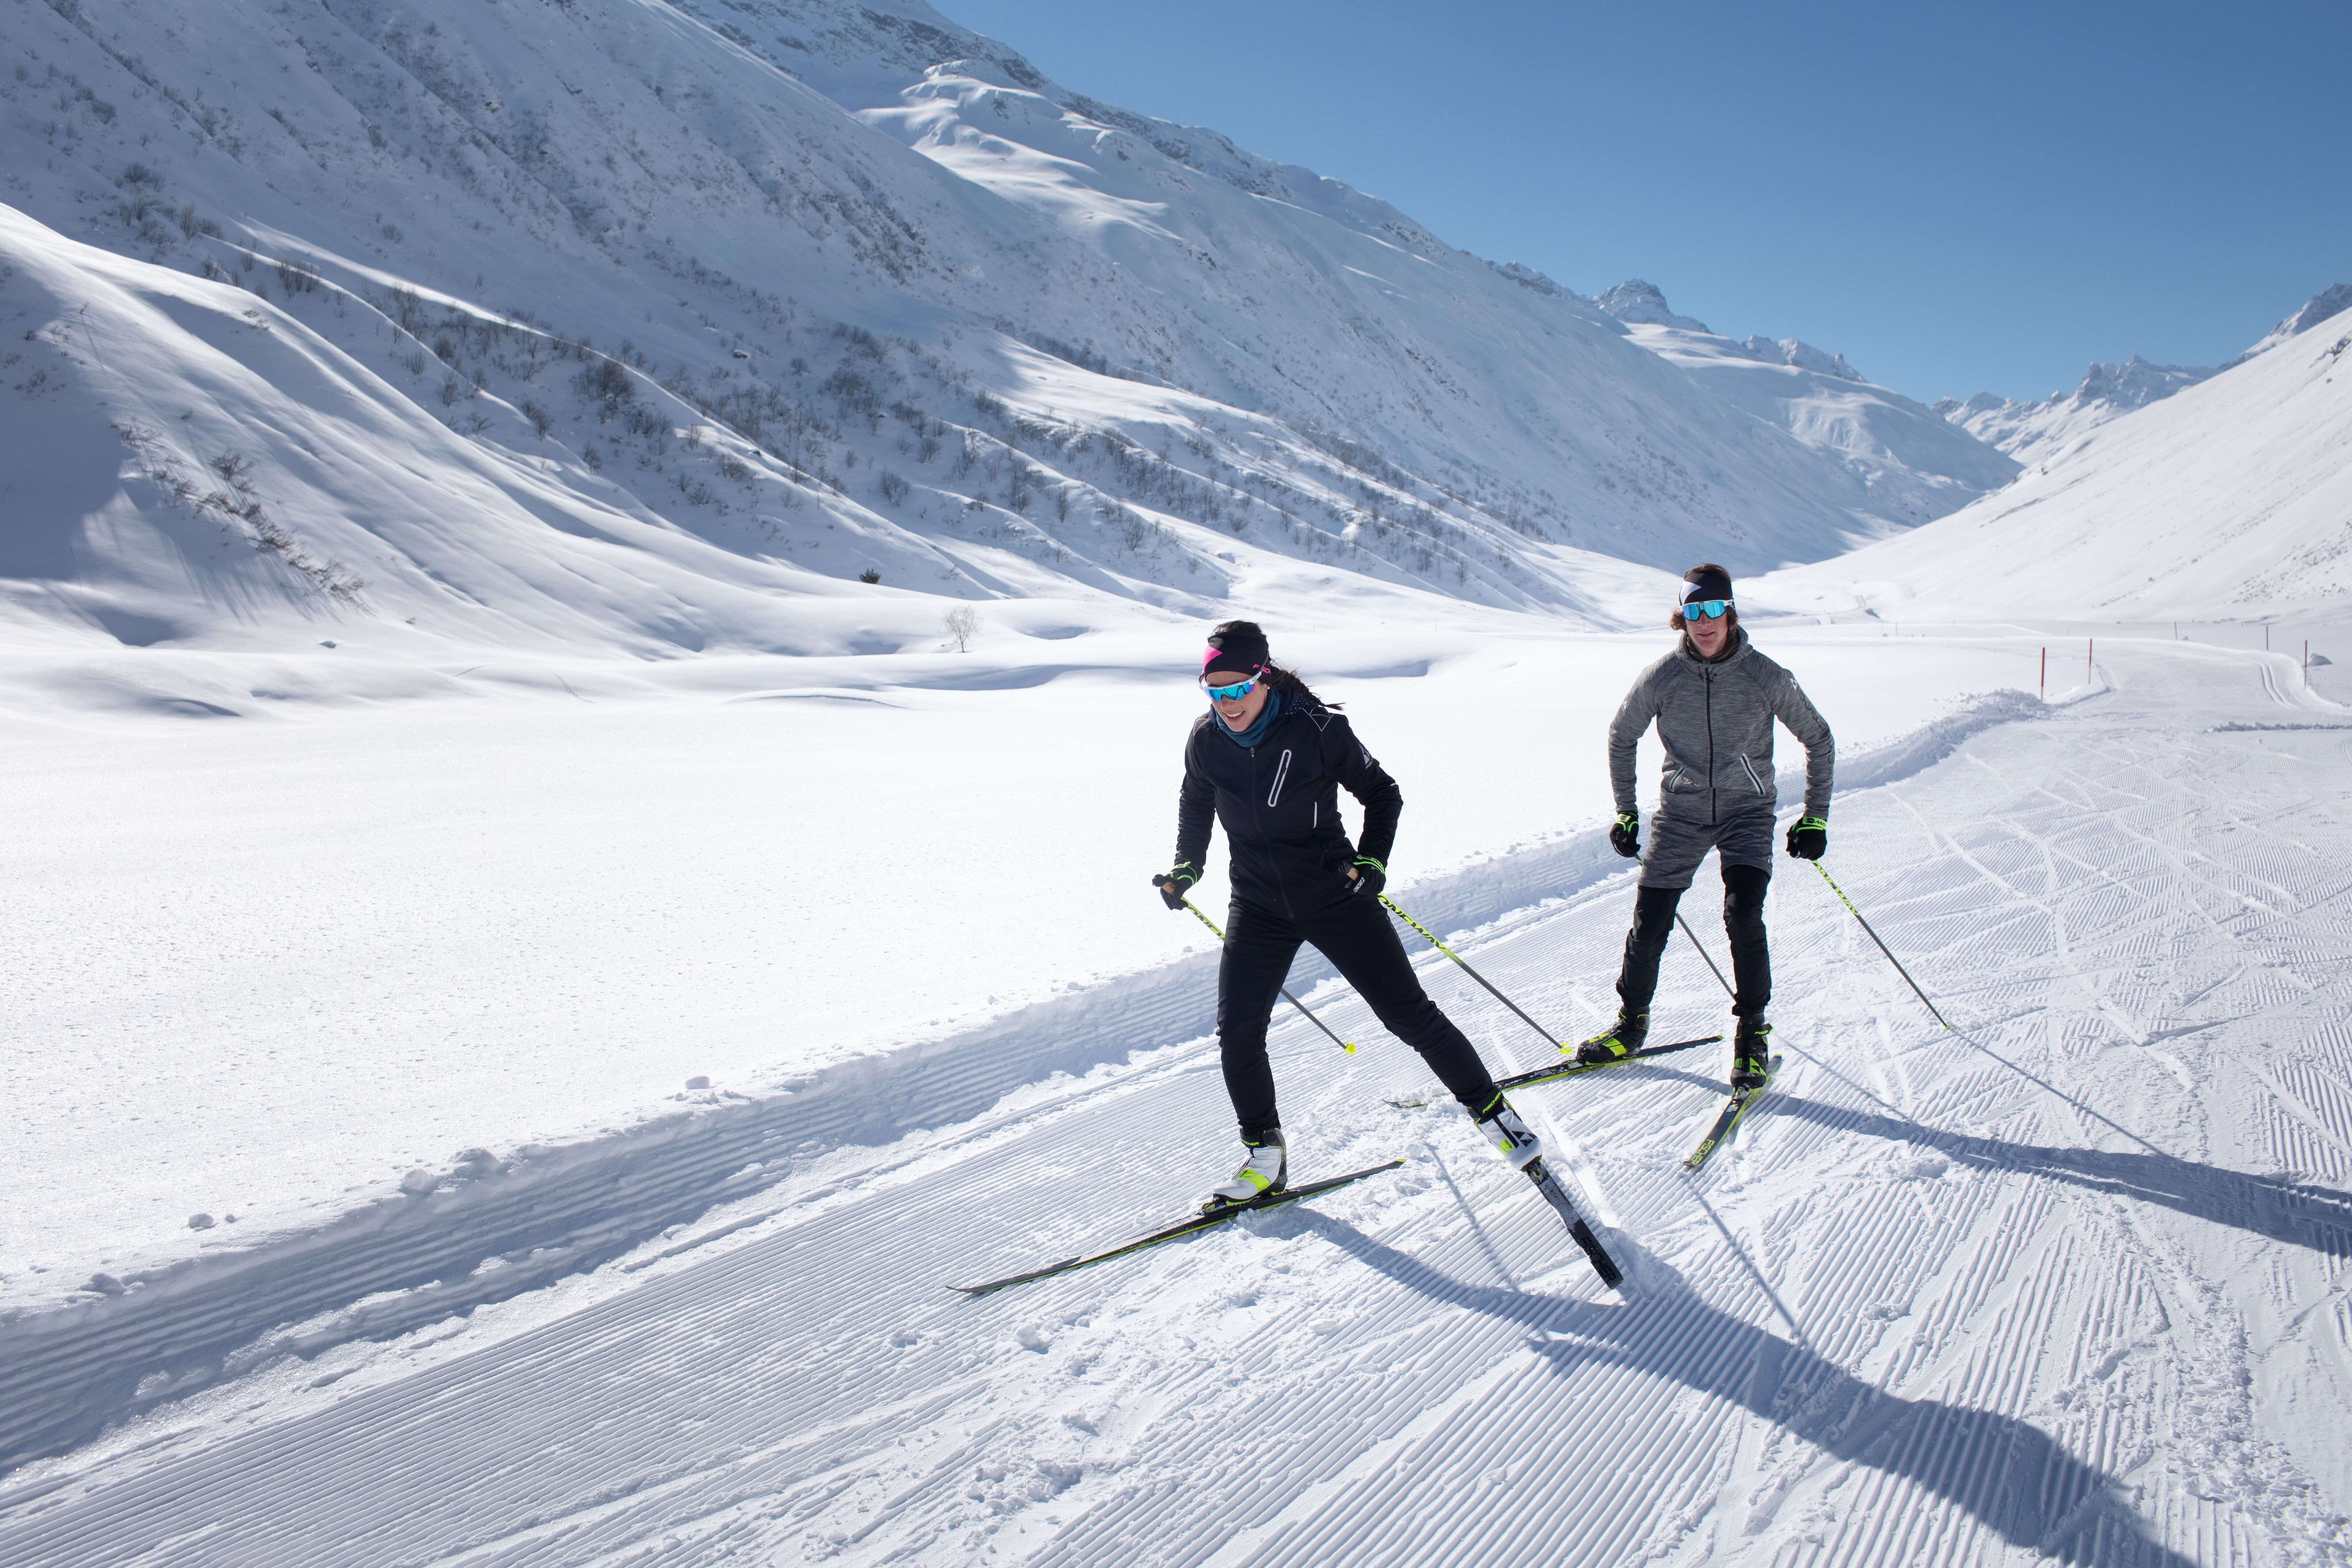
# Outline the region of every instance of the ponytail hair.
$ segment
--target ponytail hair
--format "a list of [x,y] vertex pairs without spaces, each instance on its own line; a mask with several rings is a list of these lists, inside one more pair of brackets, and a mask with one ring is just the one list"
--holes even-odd
[[1301,700],[1307,704],[1338,711],[1344,707],[1343,703],[1324,701],[1315,694],[1299,675],[1288,668],[1269,664],[1266,672],[1267,683],[1272,689],[1283,692],[1286,699]]

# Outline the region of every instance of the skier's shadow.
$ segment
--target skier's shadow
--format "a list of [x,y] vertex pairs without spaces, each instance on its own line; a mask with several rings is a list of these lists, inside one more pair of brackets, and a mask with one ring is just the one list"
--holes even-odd
[[1660,1376],[1756,1414],[1832,1458],[1903,1478],[1966,1510],[2013,1544],[2066,1563],[2194,1568],[2193,1562],[2148,1538],[2114,1477],[2068,1453],[2042,1431],[2013,1416],[1885,1394],[1816,1354],[1706,1303],[1654,1255],[1642,1258],[1641,1273],[1651,1283],[1639,1307],[1581,1302],[1464,1282],[1326,1215],[1307,1211],[1300,1223],[1370,1268],[1421,1295],[1546,1334],[1531,1342],[1563,1375],[1587,1364],[1615,1365]]
[[2049,1177],[2093,1191],[2158,1205],[2208,1222],[2225,1225],[2341,1259],[2352,1257],[2352,1194],[2196,1163],[2161,1153],[2027,1145],[1944,1131],[1863,1110],[1775,1093],[1768,1103],[1770,1115],[1793,1117],[1843,1131],[1860,1132],[1934,1151],[1959,1165]]

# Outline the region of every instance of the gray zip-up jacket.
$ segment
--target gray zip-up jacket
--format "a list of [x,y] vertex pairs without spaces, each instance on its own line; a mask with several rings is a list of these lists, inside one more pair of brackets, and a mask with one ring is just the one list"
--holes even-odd
[[1773,810],[1777,804],[1772,750],[1774,720],[1785,724],[1807,749],[1806,814],[1826,818],[1831,799],[1835,745],[1829,727],[1787,669],[1754,649],[1744,628],[1734,629],[1735,644],[1724,658],[1711,663],[1697,658],[1686,637],[1637,679],[1609,728],[1609,759],[1616,809],[1622,814],[1636,810],[1635,748],[1654,720],[1665,750],[1658,816],[1712,824],[1746,809]]

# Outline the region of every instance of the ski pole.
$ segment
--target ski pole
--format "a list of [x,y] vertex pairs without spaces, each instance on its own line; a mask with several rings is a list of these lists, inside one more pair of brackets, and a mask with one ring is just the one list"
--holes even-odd
[[1557,1050],[1565,1050],[1570,1048],[1558,1040],[1450,949],[1433,933],[1381,892],[1379,896],[1382,905],[1424,937],[1434,947],[1461,968]]
[[1675,916],[1676,921],[1727,994],[1736,1000],[1736,992],[1683,917],[1677,910]]
[[1831,876],[1825,866],[1816,859],[1812,863],[1832,889],[1861,925],[1874,942],[1944,1028],[1951,1032],[1952,1026],[1912,978]]
[[[1330,1029],[1285,986],[1281,988],[1281,995],[1348,1054],[1354,1054],[1357,1049],[1356,1044],[1342,1039]],[[1182,902],[1216,937],[1222,945],[1226,940],[1223,931],[1187,899]]]

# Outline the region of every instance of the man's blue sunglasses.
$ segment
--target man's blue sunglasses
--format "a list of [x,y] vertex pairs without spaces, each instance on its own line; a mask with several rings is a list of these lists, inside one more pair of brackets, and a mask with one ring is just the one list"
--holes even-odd
[[1735,603],[1728,599],[1693,600],[1681,606],[1681,615],[1686,620],[1694,620],[1703,617],[1712,619],[1720,618]]
[[1213,700],[1237,700],[1247,696],[1266,672],[1261,669],[1240,683],[1224,686],[1208,686],[1204,679],[1202,685],[1207,696]]

